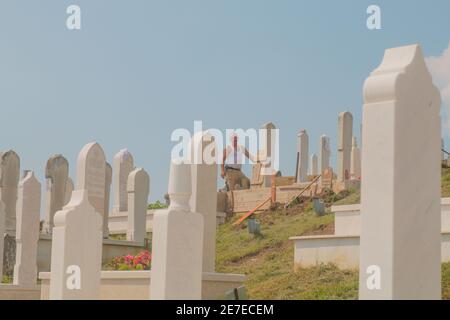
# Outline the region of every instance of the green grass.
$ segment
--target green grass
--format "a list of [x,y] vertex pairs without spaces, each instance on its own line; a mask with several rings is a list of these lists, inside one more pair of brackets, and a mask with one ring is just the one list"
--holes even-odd
[[[293,259],[294,250],[292,242],[287,239],[292,236],[296,236],[332,231],[330,228],[333,224],[334,216],[330,214],[320,217],[315,215],[308,204],[303,212],[300,206],[297,212],[291,210],[288,216],[281,211],[268,212],[256,216],[261,222],[262,236],[255,237],[249,234],[246,228],[246,223],[237,228],[232,225],[236,218],[219,227],[217,237],[217,263],[216,268],[218,272],[244,274],[248,276],[245,284],[250,299],[301,300],[339,300],[343,299],[350,300],[358,298],[358,271],[340,270],[332,265],[322,265],[312,268],[294,270]],[[444,299],[450,299],[450,263],[443,263],[442,268],[442,290]],[[332,195],[338,204],[350,203],[360,195],[353,190],[344,200]]]
[[221,265],[228,262],[234,263],[258,254],[267,249],[274,249],[279,248],[285,245],[287,239],[291,236],[300,235],[308,231],[322,228],[334,221],[331,214],[316,218],[314,213],[310,211],[299,215],[286,215],[280,210],[265,214],[263,217],[258,217],[261,223],[262,236],[256,236],[249,234],[246,228],[246,222],[239,227],[234,227],[231,222],[222,225],[218,228],[217,241],[217,263]]
[[1,283],[4,284],[9,284],[13,282],[13,280],[10,276],[4,275],[3,274],[1,281],[2,279]]
[[450,197],[450,168],[444,168],[442,169],[441,182],[441,191],[442,197]]
[[358,190],[353,190],[348,197],[345,198],[335,202],[334,205],[346,205],[359,204],[360,202],[360,191]]
[[245,284],[251,299],[357,299],[358,275],[356,271],[342,271],[331,265],[324,265],[313,268],[294,271],[293,260],[293,243],[287,238],[310,233],[319,232],[333,224],[333,215],[316,216],[311,210],[295,214],[285,215],[281,210],[267,213],[260,217],[261,223],[262,236],[256,237],[248,233],[243,222],[243,227],[237,228],[232,226],[232,221],[219,227],[217,238],[217,272],[246,274],[248,278]]
[[450,300],[450,262],[448,263],[443,263],[442,266],[442,298],[446,300]]

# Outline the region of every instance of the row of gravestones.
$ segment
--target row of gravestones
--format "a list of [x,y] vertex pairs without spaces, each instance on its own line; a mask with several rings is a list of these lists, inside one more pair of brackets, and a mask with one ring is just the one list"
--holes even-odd
[[[217,164],[189,164],[172,161],[170,172],[168,192],[171,204],[167,210],[159,210],[154,213],[153,224],[151,283],[149,287],[151,299],[202,299],[202,272],[215,272],[215,247],[217,192]],[[100,215],[96,214],[95,201],[90,200],[88,191],[81,188],[74,192],[68,205],[55,215],[52,243],[50,286],[50,299],[100,299],[102,242],[102,220]],[[208,133],[198,133],[202,138],[192,139],[190,147],[201,158],[205,149],[215,140]],[[82,158],[86,158],[82,150]],[[97,176],[91,172],[90,176]],[[86,187],[93,183],[89,182]],[[91,161],[95,160],[95,155]]]
[[[32,171],[25,171],[22,179],[18,183],[16,179],[19,169],[19,158],[14,151],[8,151],[1,156],[0,175],[1,180],[0,189],[0,234],[14,235],[16,247],[15,254],[14,283],[21,285],[30,285],[36,282],[36,258],[40,224],[41,185]],[[115,200],[117,211],[125,209],[128,213],[127,240],[139,242],[143,242],[146,236],[146,218],[149,190],[149,176],[145,170],[133,167],[133,159],[127,150],[122,150],[114,158],[114,163],[117,173],[114,177],[116,182]],[[85,146],[80,153],[77,160],[77,185],[76,190],[86,190],[89,201],[102,219],[102,234],[105,239],[108,235],[108,222],[109,192],[111,180],[111,167],[106,161],[105,155],[100,145],[96,143],[90,143]],[[55,155],[48,160],[46,168],[46,216],[43,231],[47,233],[52,233],[55,214],[65,206],[69,206],[72,197],[73,185],[68,175],[68,162],[62,155]],[[2,274],[3,261],[4,237],[0,236],[0,274]]]
[[[338,121],[338,146],[337,155],[338,181],[344,181],[352,179],[357,180],[361,178],[360,149],[358,146],[356,137],[353,136],[353,115],[347,111],[339,114]],[[306,130],[301,130],[297,136],[297,161],[296,182],[300,183],[309,182],[308,174],[312,176],[316,176],[323,173],[330,168],[330,159],[331,155],[330,138],[325,135],[321,136],[319,142],[319,157],[314,153],[309,156],[309,136]]]
[[[366,80],[364,87],[362,170],[364,179],[361,190],[361,219],[359,296],[363,299],[437,299],[441,297],[440,170],[440,105],[440,95],[427,69],[421,48],[417,45],[387,50],[382,63]],[[215,233],[216,203],[210,200],[215,199],[217,182],[217,165],[189,165],[172,161],[169,182],[170,208],[156,212],[153,219],[152,264],[150,295],[152,299],[201,299],[202,273],[212,267],[207,263],[213,256],[209,250],[214,247]],[[78,160],[78,185],[66,207],[55,215],[54,221],[50,287],[50,299],[99,299],[100,281],[103,219],[97,208],[102,205],[100,186],[104,185],[104,160],[101,156],[101,149],[96,143],[84,147]],[[21,184],[38,187],[31,174],[27,174]],[[22,207],[28,209],[39,201],[29,201]],[[21,199],[29,199],[22,194]]]

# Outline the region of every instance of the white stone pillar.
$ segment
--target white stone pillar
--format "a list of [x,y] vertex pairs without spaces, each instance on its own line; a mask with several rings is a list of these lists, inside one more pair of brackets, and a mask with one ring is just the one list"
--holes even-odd
[[301,130],[297,136],[297,155],[298,159],[297,176],[297,183],[301,183],[308,182],[308,173],[309,151],[309,138],[306,130]]
[[103,233],[102,226],[103,222],[102,217],[90,203],[87,190],[76,190],[73,193],[69,204],[55,214],[54,221],[55,226],[52,235],[51,266],[50,291],[50,300],[98,300],[100,297],[100,280],[102,257],[102,237]]
[[20,157],[12,150],[2,153],[0,151],[0,201],[3,201],[5,210],[5,232],[11,236],[15,236],[16,220],[16,212],[17,190],[20,174]]
[[352,147],[351,160],[351,171],[350,169],[351,175],[351,179],[356,180],[360,179],[361,177],[361,152],[359,148],[358,149],[357,138],[353,137]]
[[361,195],[360,283],[359,292],[360,299],[441,299],[441,287],[440,164],[440,95],[427,69],[420,46],[412,45],[387,50],[380,66],[371,73],[364,85],[363,127],[364,145],[362,152],[362,168],[363,176]]
[[338,170],[337,175],[338,181],[342,182],[350,179],[350,170],[351,154],[353,131],[353,115],[349,112],[343,112],[339,114],[338,129]]
[[134,160],[132,154],[126,149],[122,149],[114,156],[113,163],[113,176],[114,200],[113,213],[126,212],[128,208],[127,182],[129,174],[134,170]]
[[[263,187],[271,187],[271,177],[274,173],[273,171],[275,164],[278,160],[276,157],[278,156],[278,135],[275,131],[277,127],[271,122],[270,122],[263,125],[260,132],[260,141],[262,135],[264,140],[259,142],[261,143],[259,158],[264,165],[262,166],[261,171],[261,176],[263,176]],[[270,159],[270,161],[267,160]]]
[[317,155],[313,153],[310,158],[310,175],[315,176],[319,175],[318,174],[318,159]]
[[60,210],[65,205],[67,181],[68,180],[69,164],[66,158],[61,155],[53,155],[47,162],[45,170],[46,185],[45,218],[43,226],[43,231],[46,233],[51,233],[53,226],[53,218],[55,213]]
[[202,214],[190,211],[189,201],[191,196],[191,164],[176,164],[172,163],[170,172],[169,185],[169,194],[171,202],[168,210],[155,211],[153,220],[152,277],[150,288],[150,299],[155,300],[200,300],[202,291],[203,232],[203,218]]
[[[200,132],[195,135],[191,141],[190,149],[193,155],[196,154],[196,159],[202,160],[192,165],[192,195],[190,201],[190,205],[191,211],[199,213],[203,215],[204,228],[203,235],[203,272],[215,272],[216,247],[217,211],[217,165],[215,157],[216,153],[216,144],[212,135],[206,132]],[[212,162],[205,159],[204,155],[211,155]]]
[[326,135],[322,135],[320,138],[319,149],[319,162],[320,162],[319,166],[320,174],[323,174],[330,166],[330,155],[331,157],[330,139]]
[[128,215],[127,238],[128,241],[134,241],[143,243],[146,236],[146,223],[148,202],[150,179],[148,174],[143,168],[137,168],[129,174],[127,186],[128,196]]
[[41,185],[34,175],[33,171],[26,171],[24,178],[20,181],[18,189],[17,213],[16,240],[16,258],[14,270],[13,284],[28,287],[36,285],[37,277],[37,254],[39,234],[41,195]]

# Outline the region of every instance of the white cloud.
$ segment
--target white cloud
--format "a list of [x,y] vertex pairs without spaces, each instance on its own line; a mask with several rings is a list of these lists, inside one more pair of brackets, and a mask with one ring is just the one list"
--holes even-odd
[[450,111],[450,42],[449,45],[443,52],[441,56],[434,56],[426,58],[426,62],[433,78],[433,81],[438,88],[441,92],[442,100],[444,109],[443,116],[446,118],[443,125],[447,130],[447,135],[450,135],[450,117],[449,119]]

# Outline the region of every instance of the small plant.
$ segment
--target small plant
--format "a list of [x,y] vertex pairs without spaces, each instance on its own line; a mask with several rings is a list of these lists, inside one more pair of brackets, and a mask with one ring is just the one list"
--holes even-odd
[[151,255],[149,251],[145,250],[134,256],[132,255],[128,255],[116,257],[107,265],[109,269],[121,271],[130,270],[150,270],[151,266]]
[[154,203],[150,203],[148,206],[148,209],[154,209],[152,210],[159,209],[164,209],[168,207],[167,205],[163,203],[158,200]]
[[4,275],[3,276],[0,283],[7,284],[12,283],[12,278],[10,276]]

